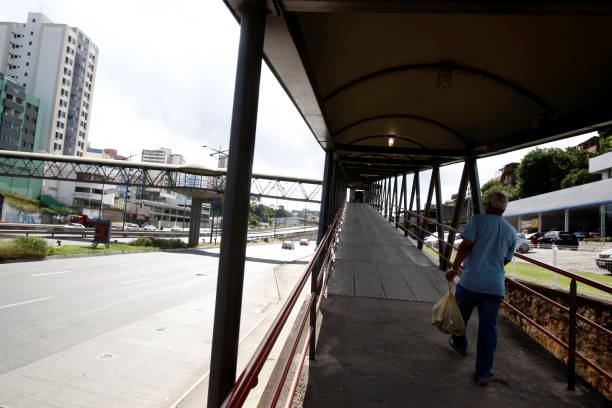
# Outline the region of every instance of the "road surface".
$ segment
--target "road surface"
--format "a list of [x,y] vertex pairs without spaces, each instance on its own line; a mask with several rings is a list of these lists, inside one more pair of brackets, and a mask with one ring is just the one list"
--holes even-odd
[[[0,265],[0,403],[0,407],[167,407],[208,370],[215,296],[218,258],[218,248],[178,252],[163,252],[62,259]],[[296,246],[294,251],[281,250],[278,243],[271,245],[255,245],[247,247],[241,340],[246,338],[279,304],[277,282],[273,269],[286,262],[313,254],[314,246]],[[282,290],[292,286],[297,276],[280,276]]]

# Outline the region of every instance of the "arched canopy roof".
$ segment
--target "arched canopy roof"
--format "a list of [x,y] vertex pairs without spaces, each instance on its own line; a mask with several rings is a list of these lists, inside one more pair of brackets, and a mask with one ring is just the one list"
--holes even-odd
[[[612,43],[609,32],[612,22],[612,4],[602,1],[437,1],[419,1],[269,0],[264,49],[266,61],[300,112],[323,149],[332,151],[347,181],[355,186],[391,175],[458,161],[467,156],[484,157],[570,136],[609,125],[612,121]],[[236,17],[240,19],[240,1],[225,0]]]

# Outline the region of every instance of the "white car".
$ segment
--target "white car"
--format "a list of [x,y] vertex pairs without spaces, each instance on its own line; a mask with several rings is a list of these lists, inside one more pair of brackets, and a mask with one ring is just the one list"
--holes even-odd
[[85,228],[82,224],[76,223],[70,223],[65,227],[72,228]]
[[605,269],[610,272],[612,272],[612,248],[601,251],[595,259],[596,265],[600,268]]
[[[437,232],[435,232],[425,239],[425,244],[430,247],[437,249],[439,245],[439,241]],[[456,234],[455,237],[453,245],[457,247],[461,244],[462,240],[462,238],[460,234]],[[444,241],[448,242],[449,236],[449,231],[445,231],[444,236]]]
[[300,246],[308,246],[309,244],[309,240],[307,239],[301,239],[300,242]]
[[170,230],[173,232],[179,232],[183,230],[181,227],[177,226],[172,226]]
[[284,241],[282,244],[282,249],[286,249],[293,250],[294,248],[294,243],[291,241]]
[[147,225],[142,228],[146,231],[156,231],[156,229],[154,225]]

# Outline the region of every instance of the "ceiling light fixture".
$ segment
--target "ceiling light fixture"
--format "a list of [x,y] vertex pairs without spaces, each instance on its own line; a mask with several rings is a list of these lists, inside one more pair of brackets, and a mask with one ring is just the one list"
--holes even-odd
[[395,137],[393,136],[389,136],[388,139],[388,146],[391,147],[394,145]]

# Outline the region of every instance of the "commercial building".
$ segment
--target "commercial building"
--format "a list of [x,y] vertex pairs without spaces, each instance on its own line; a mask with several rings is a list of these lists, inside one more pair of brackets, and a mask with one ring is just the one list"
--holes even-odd
[[[0,149],[7,150],[31,152],[36,151],[40,137],[41,122],[40,117],[40,100],[27,92],[24,86],[15,79],[0,72]],[[7,177],[0,177],[0,189],[16,193],[36,199],[41,195],[42,180]]]
[[88,134],[98,57],[98,48],[79,28],[61,24],[56,24],[40,12],[29,12],[26,23],[8,22],[0,22],[0,69],[13,77],[31,94],[40,98],[41,120],[40,137],[36,151],[73,156],[83,156],[87,146]]
[[589,159],[589,172],[602,175],[602,180],[594,182],[509,202],[503,217],[519,231],[538,232],[545,232],[551,230],[558,230],[574,232],[591,232],[606,236],[612,236],[612,173],[612,152]]

